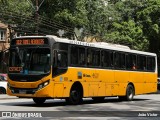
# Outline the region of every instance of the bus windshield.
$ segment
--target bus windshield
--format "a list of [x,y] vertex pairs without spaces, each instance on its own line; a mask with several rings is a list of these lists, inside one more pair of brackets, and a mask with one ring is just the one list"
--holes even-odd
[[26,74],[44,74],[50,72],[50,57],[50,49],[48,48],[40,48],[38,45],[37,47],[31,48],[20,47],[12,48],[10,51],[9,69],[9,73],[13,73]]

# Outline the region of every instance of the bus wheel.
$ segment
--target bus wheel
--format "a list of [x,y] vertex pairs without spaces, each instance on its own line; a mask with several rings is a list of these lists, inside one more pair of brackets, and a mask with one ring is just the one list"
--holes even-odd
[[96,102],[103,102],[105,97],[92,97],[92,99]]
[[119,99],[122,100],[132,101],[135,93],[133,85],[129,84],[127,87],[126,92],[126,96],[119,96]]
[[6,92],[5,88],[2,88],[1,86],[0,90],[0,94],[6,94]]
[[70,92],[70,94],[69,98],[66,98],[66,102],[69,104],[71,104],[76,105],[81,103],[82,101],[82,94],[80,90],[78,88],[74,87],[73,87]]
[[46,98],[33,98],[33,101],[37,104],[43,104],[46,100]]
[[126,94],[126,100],[128,101],[132,101],[135,93],[134,88],[132,85],[128,85],[127,87]]

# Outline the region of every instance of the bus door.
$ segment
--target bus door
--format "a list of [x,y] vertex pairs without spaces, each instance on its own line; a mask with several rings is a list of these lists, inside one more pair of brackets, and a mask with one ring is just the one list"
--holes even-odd
[[64,78],[65,78],[63,74],[67,71],[68,67],[67,68],[68,64],[68,55],[66,51],[60,50],[54,50],[53,53],[54,57],[53,55],[53,67],[52,74],[53,78],[52,78],[54,82],[54,96],[57,97],[62,97],[64,94]]

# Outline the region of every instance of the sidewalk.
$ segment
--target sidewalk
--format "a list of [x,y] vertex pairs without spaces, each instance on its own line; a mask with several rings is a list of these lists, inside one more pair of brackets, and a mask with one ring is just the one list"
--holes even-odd
[[14,96],[10,96],[6,94],[0,94],[0,100],[3,99],[17,99],[19,97]]

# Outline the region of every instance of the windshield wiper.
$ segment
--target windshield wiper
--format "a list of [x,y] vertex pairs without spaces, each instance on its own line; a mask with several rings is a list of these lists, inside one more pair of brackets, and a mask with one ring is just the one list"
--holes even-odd
[[16,51],[20,60],[20,61],[22,65],[22,56],[20,54],[19,47],[16,47]]
[[33,53],[35,53],[39,47],[38,45],[31,53],[29,61],[28,65],[29,63],[28,67],[30,68],[30,64],[32,59]]

